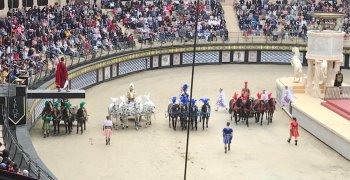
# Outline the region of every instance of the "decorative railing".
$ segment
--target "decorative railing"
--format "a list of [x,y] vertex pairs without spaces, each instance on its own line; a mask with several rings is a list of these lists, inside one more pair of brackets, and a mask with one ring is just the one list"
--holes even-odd
[[[272,50],[270,51],[279,50],[286,50],[291,51],[291,47],[297,46],[302,51],[306,52],[306,42],[305,38],[296,37],[280,38],[274,39],[273,36],[255,35],[246,35],[242,32],[230,32],[226,38],[224,35],[217,35],[217,37],[208,39],[203,36],[197,42],[198,46],[202,47],[206,47],[210,46],[215,47],[228,47],[225,49],[236,50],[240,49],[245,50]],[[65,56],[66,62],[69,69],[73,69],[79,66],[93,62],[99,61],[111,57],[115,57],[122,54],[155,49],[169,48],[172,49],[179,47],[184,47],[193,48],[193,39],[187,39],[172,37],[166,37],[162,39],[135,40],[138,41],[131,46],[116,46],[112,49],[98,49],[92,53],[75,57]],[[52,65],[49,65],[37,72],[29,79],[30,88],[36,88],[44,82],[53,78],[54,72]],[[344,51],[344,55],[350,54],[350,41],[347,37],[344,41],[345,46]],[[49,64],[52,62],[49,59]],[[350,65],[346,65],[347,68]]]
[[350,99],[350,86],[345,86],[337,87],[331,86],[329,87],[325,87],[325,91],[324,100],[328,100],[345,99]]

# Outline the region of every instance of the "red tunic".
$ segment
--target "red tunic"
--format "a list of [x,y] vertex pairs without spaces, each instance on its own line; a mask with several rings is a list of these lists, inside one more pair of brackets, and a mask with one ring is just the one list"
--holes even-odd
[[61,88],[63,88],[66,80],[68,79],[68,73],[65,63],[61,61],[57,65],[55,79],[56,87]]
[[299,125],[298,122],[294,121],[293,120],[290,124],[291,129],[290,130],[290,136],[298,137],[299,135],[298,129]]

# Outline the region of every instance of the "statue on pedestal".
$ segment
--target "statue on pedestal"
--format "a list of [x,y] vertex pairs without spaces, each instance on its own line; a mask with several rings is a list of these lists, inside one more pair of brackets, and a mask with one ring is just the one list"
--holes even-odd
[[327,65],[327,61],[325,60],[323,60],[321,64],[321,72],[320,79],[322,82],[322,84],[325,84],[327,79],[327,70],[328,72]]
[[293,46],[292,51],[294,54],[293,58],[291,60],[291,64],[293,68],[294,66],[294,80],[292,80],[296,83],[300,82],[300,80],[302,76],[302,66],[300,60],[300,53],[298,48]]

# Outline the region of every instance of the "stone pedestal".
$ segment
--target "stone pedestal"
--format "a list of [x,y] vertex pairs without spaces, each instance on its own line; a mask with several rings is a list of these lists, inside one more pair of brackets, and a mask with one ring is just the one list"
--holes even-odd
[[[333,86],[335,72],[339,71],[341,63],[343,60],[343,38],[345,33],[336,31],[328,30],[323,31],[308,31],[308,44],[306,56],[308,63],[307,81],[305,91],[306,93],[315,97],[321,97],[320,83],[321,69],[321,64],[323,60],[327,61],[327,79],[322,83],[326,86]],[[333,63],[335,63],[334,69],[333,67]]]

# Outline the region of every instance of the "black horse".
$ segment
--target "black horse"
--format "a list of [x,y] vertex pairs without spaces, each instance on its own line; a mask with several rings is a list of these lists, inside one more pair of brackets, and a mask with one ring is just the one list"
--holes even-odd
[[70,133],[69,134],[72,132],[72,123],[73,121],[70,109],[65,106],[63,106],[62,109],[62,118],[64,122],[65,126],[66,133]]
[[211,108],[209,104],[207,103],[206,103],[202,105],[201,110],[200,117],[200,121],[203,120],[203,131],[205,127],[206,124],[206,129],[208,129],[208,123],[210,116]]
[[249,121],[248,121],[252,108],[252,100],[250,99],[246,99],[248,100],[243,101],[243,104],[241,112],[241,117],[244,119],[242,120],[247,122],[246,123],[247,127],[249,127]]
[[[256,122],[257,124],[260,120],[262,126],[262,124],[264,115],[264,114],[266,110],[266,105],[264,100],[255,100],[253,104],[254,104],[253,106],[254,114]],[[269,126],[269,122],[268,120],[268,124]]]
[[182,129],[183,130],[185,130],[187,128],[188,114],[188,104],[181,104],[180,107],[180,121]]
[[195,127],[196,131],[197,129],[197,125],[198,113],[198,109],[197,105],[193,105],[190,110],[190,120],[192,128],[193,131],[194,127]]
[[[177,122],[178,117],[179,119],[180,111],[180,106],[177,104],[170,103],[168,106],[168,110],[169,124],[169,128],[171,128],[171,125],[175,131],[176,130]],[[172,123],[169,122],[172,121]]]
[[[84,107],[80,107],[76,112],[77,126],[77,133],[78,135],[79,127],[81,128],[81,134],[83,134],[83,130],[87,130],[86,129],[86,122],[87,116],[86,111]],[[84,126],[84,129],[83,128]]]

